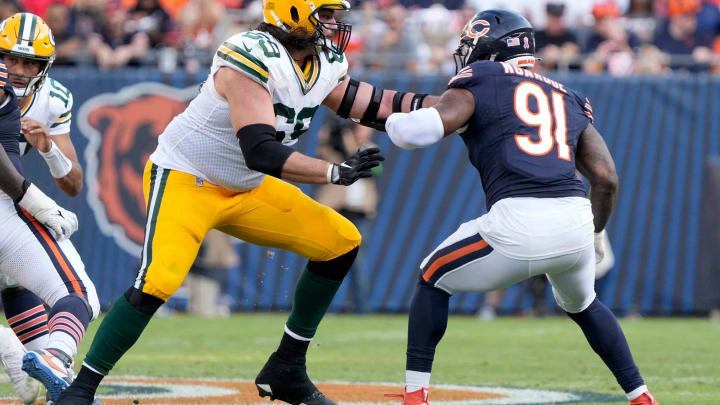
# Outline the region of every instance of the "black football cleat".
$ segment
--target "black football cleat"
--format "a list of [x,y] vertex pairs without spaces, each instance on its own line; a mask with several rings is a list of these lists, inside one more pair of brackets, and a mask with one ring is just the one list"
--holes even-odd
[[335,402],[326,397],[311,381],[307,375],[305,361],[291,362],[284,361],[278,358],[277,353],[273,353],[263,368],[255,379],[255,383],[261,397],[268,397],[272,400],[280,400],[293,405],[336,405]]
[[102,402],[98,399],[94,397],[94,393],[90,392],[74,385],[72,385],[62,391],[56,400],[48,403],[48,405],[102,405]]

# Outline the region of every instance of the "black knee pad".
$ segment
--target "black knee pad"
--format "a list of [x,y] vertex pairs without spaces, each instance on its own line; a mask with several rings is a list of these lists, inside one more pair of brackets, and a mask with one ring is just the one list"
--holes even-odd
[[130,287],[124,294],[125,297],[129,304],[144,314],[151,316],[156,312],[158,308],[164,304],[163,300],[146,293],[140,291],[133,287]]
[[328,261],[310,261],[307,266],[308,270],[317,275],[331,280],[342,281],[350,269],[358,253],[359,247],[356,247],[344,254]]
[[424,279],[422,273],[420,273],[418,278],[417,285],[418,289],[419,287],[426,288],[431,288],[451,297],[453,295],[444,290],[436,287],[434,284],[432,284]]

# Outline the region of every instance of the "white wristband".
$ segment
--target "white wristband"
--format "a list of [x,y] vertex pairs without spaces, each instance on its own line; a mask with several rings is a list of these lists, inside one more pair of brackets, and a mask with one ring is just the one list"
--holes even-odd
[[72,170],[72,161],[64,155],[58,146],[51,139],[51,149],[47,152],[40,152],[40,154],[45,160],[49,167],[51,175],[55,178],[63,178]]
[[326,173],[327,182],[328,184],[332,183],[332,177],[334,164],[330,163],[332,164],[329,164],[327,174]]

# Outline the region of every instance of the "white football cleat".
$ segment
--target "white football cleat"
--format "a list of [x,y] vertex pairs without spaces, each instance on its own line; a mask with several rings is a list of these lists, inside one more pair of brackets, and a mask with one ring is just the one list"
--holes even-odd
[[48,392],[52,401],[55,401],[62,391],[68,387],[72,382],[74,378],[74,373],[72,369],[72,358],[62,353],[56,353],[52,348],[53,352],[46,350],[31,351],[24,355],[22,369],[27,372],[30,376],[38,380],[44,385]]
[[41,387],[41,384],[22,370],[22,360],[26,352],[22,344],[11,329],[0,326],[0,363],[8,376],[18,396],[24,404],[33,404],[39,395]]

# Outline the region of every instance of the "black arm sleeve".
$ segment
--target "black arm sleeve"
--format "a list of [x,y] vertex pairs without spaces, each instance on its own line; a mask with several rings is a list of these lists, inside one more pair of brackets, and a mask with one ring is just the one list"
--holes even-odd
[[286,161],[294,151],[293,149],[284,145],[275,138],[276,131],[272,126],[265,124],[253,124],[241,128],[236,134],[248,168],[279,178],[281,178],[282,170]]

